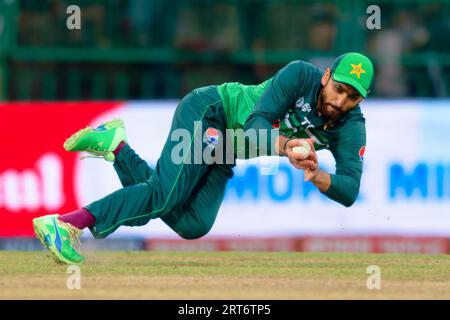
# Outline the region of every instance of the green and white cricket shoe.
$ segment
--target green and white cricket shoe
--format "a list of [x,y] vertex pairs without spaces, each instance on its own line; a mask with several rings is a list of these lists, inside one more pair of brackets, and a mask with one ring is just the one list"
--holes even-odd
[[80,248],[81,244],[79,238],[83,231],[75,227],[68,223],[63,222],[58,219],[59,214],[55,214],[53,215],[47,215],[33,219],[33,224],[35,235],[39,239],[43,246],[47,248],[58,263],[75,264],[80,264],[84,261],[84,257],[80,254]]
[[74,151],[87,152],[93,157],[103,157],[105,160],[113,162],[115,160],[115,156],[113,152],[119,145],[122,141],[127,142],[123,120],[119,119],[117,119],[107,122],[106,122],[94,129],[95,128],[88,127],[77,132],[67,139],[64,144],[64,149],[67,151]]

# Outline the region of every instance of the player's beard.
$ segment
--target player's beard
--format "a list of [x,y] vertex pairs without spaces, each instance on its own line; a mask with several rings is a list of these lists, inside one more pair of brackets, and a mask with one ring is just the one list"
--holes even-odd
[[333,123],[341,117],[342,113],[342,111],[341,111],[332,104],[325,102],[328,101],[324,88],[322,88],[321,93],[320,91],[317,107],[319,113],[325,123]]

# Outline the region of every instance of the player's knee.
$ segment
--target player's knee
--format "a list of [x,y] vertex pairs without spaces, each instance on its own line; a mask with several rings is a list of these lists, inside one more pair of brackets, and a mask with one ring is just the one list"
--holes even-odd
[[183,230],[177,230],[177,233],[184,239],[188,240],[192,240],[201,238],[211,231],[212,225],[208,224],[203,224],[203,223],[191,228]]

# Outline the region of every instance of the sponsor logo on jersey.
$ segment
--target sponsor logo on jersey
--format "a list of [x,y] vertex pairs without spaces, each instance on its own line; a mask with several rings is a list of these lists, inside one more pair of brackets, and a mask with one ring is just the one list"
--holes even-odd
[[299,98],[296,102],[296,108],[301,108],[301,107],[304,103],[304,97]]
[[205,142],[208,143],[212,144],[217,145],[219,140],[219,135],[218,131],[214,128],[211,127],[207,129],[205,133]]
[[300,108],[302,112],[309,112],[311,111],[311,107],[309,103],[305,103],[304,101],[304,97],[302,97],[298,99],[296,103],[296,108]]
[[309,103],[305,103],[301,108],[302,112],[308,112],[308,114],[311,110],[310,104]]
[[365,146],[364,146],[360,148],[359,153],[360,160],[362,161],[364,160],[364,156],[366,148]]

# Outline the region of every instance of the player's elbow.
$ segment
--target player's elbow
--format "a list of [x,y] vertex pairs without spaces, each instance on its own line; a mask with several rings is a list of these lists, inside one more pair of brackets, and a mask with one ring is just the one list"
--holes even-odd
[[341,204],[348,208],[349,207],[350,207],[356,202],[359,192],[359,185],[352,187],[347,190],[347,192],[343,198],[342,196],[342,199]]
[[358,197],[347,197],[344,199],[342,199],[341,204],[348,208],[352,206],[356,201],[356,198]]
[[356,202],[359,192],[359,186],[360,188],[359,180],[349,176],[339,175],[332,178],[333,183],[329,189],[325,194],[330,198],[334,200],[340,204],[346,207],[350,207]]

